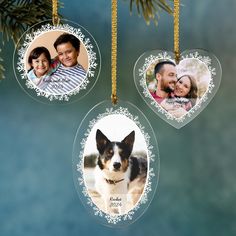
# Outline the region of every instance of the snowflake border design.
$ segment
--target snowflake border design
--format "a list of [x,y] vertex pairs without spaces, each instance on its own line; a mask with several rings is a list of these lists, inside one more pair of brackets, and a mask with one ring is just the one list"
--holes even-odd
[[153,187],[153,183],[152,179],[156,176],[153,168],[149,168],[145,187],[142,194],[141,198],[134,208],[125,214],[121,215],[111,215],[100,210],[93,202],[91,198],[88,193],[83,176],[84,162],[83,155],[86,141],[92,129],[97,122],[105,117],[110,115],[119,114],[125,116],[133,121],[139,128],[145,139],[148,151],[147,155],[149,159],[149,167],[155,160],[155,155],[152,151],[153,147],[150,143],[150,138],[149,134],[145,132],[145,128],[140,122],[138,116],[134,116],[129,112],[128,108],[120,107],[118,108],[106,108],[104,113],[100,114],[95,118],[89,122],[89,126],[84,135],[84,137],[80,143],[81,147],[81,150],[78,156],[78,161],[76,165],[76,171],[79,172],[80,177],[77,178],[78,183],[82,188],[82,192],[87,201],[87,203],[93,210],[95,215],[106,219],[107,223],[115,225],[123,221],[131,221],[135,213],[140,207],[142,205],[148,203],[148,194],[152,191]]
[[[51,101],[55,100],[64,101],[69,101],[70,97],[77,94],[82,90],[85,90],[87,86],[90,82],[89,78],[95,77],[95,71],[98,65],[97,60],[96,52],[93,51],[94,46],[92,44],[90,39],[85,37],[85,36],[80,28],[75,28],[67,24],[63,24],[55,26],[49,24],[45,24],[35,31],[31,33],[26,34],[24,43],[18,52],[18,56],[17,69],[19,71],[21,79],[26,81],[25,84],[27,88],[32,89],[36,91],[37,96],[42,96],[49,99]],[[89,67],[85,78],[80,85],[71,91],[60,95],[48,93],[40,89],[29,80],[26,72],[24,66],[24,57],[28,48],[33,41],[39,36],[43,34],[52,31],[56,30],[63,31],[67,32],[76,36],[85,47],[87,51],[88,55],[89,63]]]
[[212,91],[214,87],[213,78],[216,74],[216,69],[211,67],[211,58],[207,56],[203,56],[198,53],[200,52],[189,53],[189,55],[182,56],[180,60],[194,58],[199,60],[204,63],[207,67],[211,75],[211,77],[207,91],[205,93],[195,106],[191,108],[191,110],[186,114],[180,117],[179,118],[174,116],[168,112],[163,108],[155,101],[150,93],[147,88],[146,81],[146,72],[150,65],[159,60],[170,60],[173,58],[167,53],[169,52],[162,52],[164,53],[160,53],[156,56],[150,55],[151,56],[145,58],[145,62],[143,66],[137,71],[139,71],[139,75],[141,78],[139,82],[140,86],[143,88],[143,92],[144,96],[150,100],[150,104],[155,107],[157,108],[158,112],[165,115],[168,120],[174,120],[180,123],[185,121],[186,117],[191,117],[201,106],[208,98],[208,93],[209,95]]

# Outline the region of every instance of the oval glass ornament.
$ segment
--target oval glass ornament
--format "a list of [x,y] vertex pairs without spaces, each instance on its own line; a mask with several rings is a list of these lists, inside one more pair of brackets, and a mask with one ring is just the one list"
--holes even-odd
[[142,112],[135,106],[127,102],[119,101],[118,105],[112,106],[110,101],[103,101],[91,109],[85,117],[79,127],[74,141],[73,150],[73,163],[72,163],[74,182],[77,192],[86,209],[101,223],[108,226],[116,227],[127,225],[138,219],[144,212],[150,203],[154,195],[157,185],[159,176],[160,164],[159,153],[156,138],[153,130],[150,124]]
[[194,49],[182,52],[179,64],[175,66],[175,56],[173,52],[171,52],[156,50],[144,53],[137,61],[134,68],[134,79],[136,87],[141,96],[149,107],[160,117],[168,123],[178,129],[184,126],[195,118],[209,103],[216,93],[220,85],[222,72],[220,63],[216,56],[209,52],[201,49]]
[[24,91],[35,100],[47,103],[63,103],[80,99],[90,92],[97,80],[100,72],[101,64],[101,55],[97,44],[94,38],[85,28],[74,22],[62,19],[62,23],[57,25],[52,25],[52,20],[47,20],[33,26],[24,33],[18,42],[13,57],[13,67],[16,79]]

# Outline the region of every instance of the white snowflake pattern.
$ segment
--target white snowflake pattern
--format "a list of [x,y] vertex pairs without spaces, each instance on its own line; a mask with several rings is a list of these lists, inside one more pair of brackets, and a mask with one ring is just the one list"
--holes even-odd
[[161,59],[164,60],[169,60],[171,59],[171,55],[170,55],[166,52],[165,51],[162,55],[161,53],[156,56],[151,55],[145,59],[144,65],[138,70],[140,78],[139,83],[143,90],[142,92],[144,96],[148,99],[151,105],[156,108],[158,112],[165,115],[168,120],[174,120],[180,123],[184,122],[187,117],[191,117],[194,113],[197,110],[201,107],[202,103],[204,103],[208,98],[208,93],[209,95],[212,91],[214,87],[213,79],[216,74],[216,69],[211,67],[211,58],[207,56],[203,56],[198,52],[190,53],[186,55],[181,57],[181,59],[189,59],[194,58],[199,60],[203,62],[207,67],[211,74],[211,79],[210,79],[208,88],[204,95],[200,98],[196,105],[189,110],[186,114],[180,117],[175,117],[175,116],[171,114],[156,102],[149,91],[147,87],[146,78],[146,74],[147,70],[150,66],[152,64]]
[[[119,114],[125,116],[133,121],[139,128],[144,137],[147,146],[149,162],[149,167],[155,160],[155,154],[152,152],[153,146],[150,145],[150,138],[149,134],[145,132],[145,127],[141,125],[140,121],[138,116],[134,116],[129,112],[128,108],[122,107],[121,106],[117,108],[110,107],[112,108],[106,108],[104,112],[99,114],[96,118],[92,119],[89,123],[88,128],[85,133],[84,137],[80,143],[82,151],[81,151],[77,158],[78,162],[76,165],[76,170],[80,176],[83,176],[83,156],[86,140],[92,129],[97,122],[103,118],[107,116],[115,114]],[[149,168],[148,175],[143,193],[141,198],[137,205],[131,210],[125,214],[121,215],[113,215],[105,213],[98,208],[93,202],[86,189],[85,182],[83,177],[78,177],[78,184],[82,186],[82,194],[86,197],[88,205],[93,208],[94,214],[96,216],[102,217],[106,219],[108,224],[116,224],[122,221],[131,221],[135,213],[140,207],[140,205],[147,203],[149,194],[152,190],[153,181],[152,180],[155,176],[153,168]]]
[[166,52],[162,52],[164,53],[159,53],[157,56],[151,55],[149,57],[145,58],[145,62],[142,68],[139,69],[139,76],[145,75],[146,73],[147,67],[148,69],[150,65],[157,61],[162,60],[171,60],[171,56],[167,54],[169,53]]
[[[47,98],[51,101],[55,100],[64,101],[69,101],[70,97],[77,94],[81,91],[86,89],[90,81],[89,79],[95,76],[96,70],[98,66],[97,59],[97,54],[93,51],[94,47],[90,39],[85,37],[80,28],[75,28],[67,24],[63,24],[56,26],[49,24],[47,24],[33,32],[26,34],[24,43],[18,52],[18,56],[17,69],[20,73],[21,79],[26,80],[25,84],[27,88],[32,89],[36,91],[37,96],[42,96]],[[39,36],[43,34],[52,31],[56,31],[54,30],[65,31],[77,37],[85,47],[87,51],[88,55],[89,65],[87,72],[86,78],[73,90],[61,95],[55,95],[48,92],[44,92],[43,90],[39,89],[28,79],[24,64],[24,59],[27,50],[32,42]]]

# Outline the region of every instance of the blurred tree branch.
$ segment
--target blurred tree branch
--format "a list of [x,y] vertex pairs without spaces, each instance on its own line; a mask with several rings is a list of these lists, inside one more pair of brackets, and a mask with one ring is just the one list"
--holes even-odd
[[131,14],[133,10],[133,6],[135,3],[137,10],[138,14],[140,15],[142,14],[147,24],[150,24],[150,21],[153,20],[156,25],[157,25],[160,11],[163,10],[170,14],[173,14],[173,11],[169,4],[166,2],[173,2],[173,0],[130,0],[130,10]]
[[[5,70],[2,64],[3,60],[1,56],[0,58],[0,80],[5,78],[4,73]],[[0,47],[0,54],[2,50],[1,49]]]
[[[21,36],[27,29],[35,24],[47,19],[51,18],[52,14],[52,0],[0,0],[0,33],[2,41],[2,45],[6,41],[13,40],[15,45]],[[137,11],[140,16],[142,14],[147,24],[149,24],[152,19],[156,25],[158,23],[159,13],[162,9],[172,15],[173,12],[170,6],[166,1],[173,2],[173,0],[130,0],[130,11],[133,12],[133,5],[136,5]],[[2,64],[3,60],[0,56],[0,81],[4,76],[4,68]],[[63,3],[59,2],[59,7],[61,7]],[[1,47],[0,52],[1,54]]]
[[[35,24],[40,22],[44,20],[52,18],[52,1],[48,0],[0,0],[0,32],[2,43],[1,47],[5,41],[13,40],[15,45],[21,36],[27,29]],[[3,60],[0,56],[0,80],[4,77],[3,72],[4,74],[4,69],[2,64]],[[61,4],[58,5],[61,6]]]

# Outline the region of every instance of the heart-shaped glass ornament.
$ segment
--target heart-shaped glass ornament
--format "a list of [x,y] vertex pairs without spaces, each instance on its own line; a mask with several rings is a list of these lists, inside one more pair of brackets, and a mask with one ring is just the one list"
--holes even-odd
[[181,53],[179,64],[175,64],[175,56],[173,52],[157,50],[150,51],[143,54],[140,57],[137,61],[134,68],[134,78],[135,84],[140,94],[149,107],[159,116],[164,120],[176,128],[181,128],[191,121],[207,106],[216,93],[220,85],[222,72],[220,63],[216,56],[209,52],[201,49],[194,49],[190,50],[187,50]]

